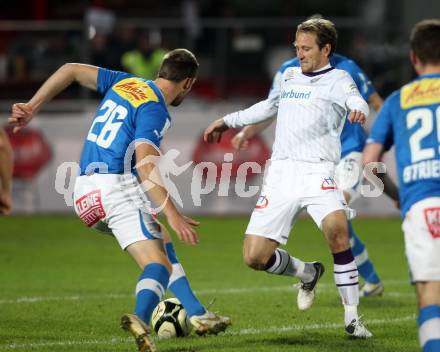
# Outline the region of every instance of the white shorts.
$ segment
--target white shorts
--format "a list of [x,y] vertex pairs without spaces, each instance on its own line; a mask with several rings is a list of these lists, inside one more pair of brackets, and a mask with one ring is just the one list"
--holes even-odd
[[409,264],[413,281],[436,281],[440,280],[440,197],[431,197],[420,201],[414,204],[406,214],[402,227],[405,238],[405,246],[406,254]]
[[337,210],[347,210],[347,216],[351,218],[355,213],[347,207],[341,191],[337,189],[336,184],[333,179],[334,173],[334,164],[329,162],[317,163],[302,162],[289,160],[276,160],[271,162],[264,181],[262,191],[247,228],[246,234],[261,236],[272,239],[282,244],[286,244],[292,227],[297,216],[305,208],[317,225],[321,228],[321,222],[327,215]]
[[343,158],[340,161],[336,168],[335,173],[335,180],[337,184],[339,189],[346,192],[350,195],[350,203],[352,202],[360,196],[360,191],[362,183],[363,176],[362,161],[362,153],[354,151],[348,154]]
[[76,178],[74,193],[74,205],[76,213],[86,225],[102,232],[113,234],[119,243],[122,249],[124,249],[131,244],[142,240],[151,239],[162,239],[162,235],[160,225],[155,219],[154,214],[148,213],[145,200],[139,191],[137,180],[131,175],[103,174],[95,174],[87,176],[80,176]]

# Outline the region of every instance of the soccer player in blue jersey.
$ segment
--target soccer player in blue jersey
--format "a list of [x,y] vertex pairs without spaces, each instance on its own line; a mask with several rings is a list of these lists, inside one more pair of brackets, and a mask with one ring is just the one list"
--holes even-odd
[[[194,55],[186,49],[176,49],[165,55],[157,77],[154,81],[142,79],[129,74],[81,64],[66,64],[53,74],[42,86],[28,103],[14,103],[9,121],[18,130],[29,122],[42,106],[74,82],[103,94],[103,99],[96,113],[85,141],[80,163],[81,173],[76,180],[74,194],[75,210],[83,222],[90,227],[110,231],[118,241],[121,247],[129,253],[142,270],[136,289],[136,301],[135,314],[127,314],[122,317],[121,326],[135,337],[139,351],[157,351],[149,334],[150,315],[168,286],[185,307],[198,334],[215,333],[225,330],[230,323],[229,318],[219,316],[206,310],[193,294],[167,234],[162,229],[151,209],[150,202],[160,209],[180,240],[191,245],[198,243],[198,236],[193,228],[198,222],[181,214],[171,200],[154,162],[160,156],[159,147],[164,134],[170,126],[171,119],[167,105],[179,106],[195,82],[199,64]],[[138,192],[141,184],[148,199]]]
[[[336,169],[336,180],[340,188],[344,191],[344,195],[347,203],[352,202],[359,197],[362,180],[362,151],[365,145],[366,138],[366,134],[363,128],[360,124],[353,124],[346,120],[341,136],[341,160]],[[360,275],[365,281],[360,290],[360,297],[380,296],[383,293],[384,287],[379,277],[369,256],[364,244],[355,232],[350,220],[348,226],[351,247]],[[350,74],[363,98],[371,104],[377,112],[383,103],[382,99],[367,76],[354,61],[342,55],[335,53],[330,58],[330,64],[334,67],[346,71]],[[237,149],[246,147],[248,140],[268,127],[273,121],[273,119],[258,124],[247,126],[234,136],[232,140],[232,145]],[[296,57],[282,64],[274,78],[274,81],[269,96],[273,93],[277,85],[277,81],[284,71],[291,67],[300,67],[300,60]]]
[[410,58],[418,77],[390,95],[386,100],[374,124],[364,152],[364,163],[376,162],[380,160],[383,153],[394,144],[399,184],[399,190],[392,183],[385,183],[385,192],[400,204],[401,213],[404,220],[402,228],[404,232],[406,253],[409,263],[412,281],[415,282],[418,301],[419,313],[418,319],[420,344],[424,352],[440,352],[440,19],[422,20],[412,30],[410,41]]

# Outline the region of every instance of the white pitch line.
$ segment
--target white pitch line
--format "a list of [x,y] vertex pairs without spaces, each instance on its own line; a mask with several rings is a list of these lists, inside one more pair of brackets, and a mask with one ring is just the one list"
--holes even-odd
[[[5,304],[36,303],[40,302],[61,301],[75,301],[91,299],[122,299],[133,298],[135,295],[125,294],[105,294],[103,295],[84,295],[62,296],[49,296],[21,297],[13,299],[4,299],[0,300],[0,305]],[[292,285],[282,285],[284,286],[262,287],[227,288],[223,289],[209,289],[195,290],[195,293],[199,295],[217,295],[240,294],[263,292],[287,292],[296,290]],[[318,287],[318,292],[336,292],[334,284],[320,283]],[[406,293],[386,290],[384,295],[399,297],[412,297],[416,295],[410,292]],[[390,283],[386,282],[385,281],[385,287]]]
[[[298,331],[308,330],[325,329],[333,329],[344,328],[344,324],[340,323],[327,323],[325,324],[318,324],[296,325],[290,325],[278,327],[270,327],[261,329],[251,328],[243,329],[237,332],[232,331],[227,333],[229,335],[247,335],[267,333],[281,332]],[[368,326],[373,325],[392,324],[416,319],[416,315],[410,315],[398,318],[386,319],[375,319],[366,321]]]
[[10,304],[29,303],[33,303],[53,301],[75,301],[87,299],[100,299],[105,298],[114,299],[134,297],[134,296],[126,294],[107,294],[103,295],[85,295],[63,296],[46,296],[26,297],[21,297],[14,299],[6,299],[0,300],[0,304]]
[[0,350],[12,350],[21,349],[26,350],[30,348],[48,347],[63,346],[71,346],[94,345],[107,345],[116,343],[120,343],[132,341],[132,339],[126,338],[117,338],[113,337],[105,340],[79,340],[75,341],[69,340],[63,341],[43,342],[39,343],[17,344],[12,344],[8,345],[0,346]]
[[[222,336],[239,336],[260,334],[267,333],[280,333],[296,331],[319,330],[327,330],[344,328],[344,325],[340,323],[327,323],[323,324],[290,325],[277,327],[271,327],[258,329],[254,328],[245,328],[238,331],[228,331]],[[26,350],[32,348],[60,346],[73,346],[96,345],[109,345],[109,344],[130,342],[133,340],[128,338],[113,337],[113,338],[98,340],[76,340],[59,341],[35,343],[0,345],[0,350],[12,350],[21,349]],[[409,315],[398,318],[386,319],[375,319],[367,321],[368,326],[374,325],[393,324],[417,319],[415,315]]]

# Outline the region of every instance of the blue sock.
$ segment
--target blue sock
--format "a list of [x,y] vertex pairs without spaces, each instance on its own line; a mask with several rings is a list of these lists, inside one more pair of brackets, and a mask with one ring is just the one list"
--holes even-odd
[[182,266],[179,262],[171,242],[165,244],[167,255],[172,265],[173,269],[170,279],[168,287],[179,300],[182,304],[187,312],[188,316],[199,315],[205,314],[206,310],[194,294],[187,279],[184,271]]
[[351,223],[349,220],[348,225],[350,242],[352,250],[358,269],[360,275],[366,282],[376,284],[380,282],[380,279],[375,270],[373,264],[370,260],[366,249],[363,243],[354,231]]
[[148,325],[149,324],[152,312],[164,294],[169,281],[169,275],[168,271],[164,265],[157,263],[152,263],[145,266],[136,287],[136,300],[135,313],[140,318]]
[[421,346],[423,352],[436,352],[440,351],[440,305],[429,305],[419,310],[418,324],[419,326],[419,337]]

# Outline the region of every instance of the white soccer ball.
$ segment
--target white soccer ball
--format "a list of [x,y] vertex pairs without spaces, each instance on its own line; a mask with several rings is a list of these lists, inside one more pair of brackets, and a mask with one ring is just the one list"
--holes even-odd
[[157,334],[159,338],[164,339],[176,337],[183,337],[190,334],[192,327],[186,311],[183,306],[177,298],[171,298],[162,301],[157,305],[152,314],[151,322],[153,329]]

